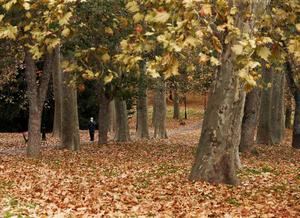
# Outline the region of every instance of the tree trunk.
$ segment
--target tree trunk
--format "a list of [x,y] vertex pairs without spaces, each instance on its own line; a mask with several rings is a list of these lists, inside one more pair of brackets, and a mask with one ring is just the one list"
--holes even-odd
[[53,136],[58,137],[60,137],[61,129],[61,85],[62,81],[60,70],[61,72],[60,61],[60,49],[61,48],[57,47],[54,52],[53,68],[54,68],[52,73],[53,83],[53,88],[55,104],[54,115],[53,132]]
[[290,129],[294,128],[292,126],[292,117],[293,109],[292,104],[293,106],[292,102],[292,98],[291,94],[287,89],[286,93],[286,97],[285,112],[285,127],[286,129]]
[[114,134],[115,134],[116,130],[116,111],[115,102],[114,98],[111,102],[110,100],[109,107],[109,131]]
[[174,92],[173,105],[173,119],[180,119],[180,107],[179,96],[178,91],[177,84],[175,84]]
[[43,70],[42,74],[40,76],[37,74],[37,70],[35,65],[35,61],[33,60],[32,55],[27,49],[25,52],[25,61],[26,69],[25,71],[26,75],[27,89],[27,93],[29,104],[29,110],[28,133],[28,140],[27,155],[31,157],[39,157],[41,150],[41,123],[43,107],[47,92],[50,78],[53,56],[50,53],[45,55]]
[[157,138],[162,139],[167,138],[166,123],[166,85],[162,77],[157,80],[155,91],[154,102],[155,107],[154,110],[155,111],[154,116],[154,138]]
[[286,78],[288,86],[294,98],[295,102],[295,111],[293,125],[293,133],[292,146],[297,149],[300,149],[300,89],[297,84],[295,78],[296,75],[294,74],[293,70],[292,65],[288,59],[285,65],[286,67]]
[[141,77],[138,85],[138,89],[137,110],[137,137],[140,138],[144,138],[149,139],[148,119],[148,114],[147,95],[147,80],[144,74],[141,74]]
[[99,112],[98,119],[99,134],[98,135],[98,143],[99,145],[106,144],[108,143],[108,139],[109,123],[109,106],[110,102],[108,98],[106,96],[104,91],[101,91],[100,96]]
[[300,89],[297,89],[295,93],[294,100],[295,98],[295,109],[294,120],[293,133],[292,146],[297,149],[300,149]]
[[284,78],[284,74],[282,73],[273,72],[272,67],[264,72],[264,83],[271,83],[273,87],[263,90],[262,92],[261,105],[259,123],[257,133],[257,143],[262,144],[267,144],[271,145],[276,144],[280,144],[284,137],[284,86],[285,82]]
[[[245,100],[245,93],[238,74],[235,70],[236,66],[236,57],[232,51],[231,48],[235,41],[227,44],[223,43],[223,50],[220,59],[221,63],[217,72],[216,78],[210,92],[208,103],[203,122],[201,135],[194,164],[191,171],[189,179],[193,181],[196,180],[202,180],[214,183],[238,184],[237,174],[237,167],[240,167],[238,149],[240,142],[241,127]],[[237,5],[233,5],[235,1],[229,1],[229,5],[237,6],[239,12],[234,18],[235,25],[243,32],[247,33],[251,36],[253,29],[249,21],[243,22],[243,15],[249,8],[241,1],[236,1]],[[265,2],[261,1],[257,1],[252,5],[248,5],[253,11],[260,10]]]
[[[211,92],[204,118],[200,141],[198,147],[196,155],[196,159],[190,175],[190,180],[202,180],[214,183],[218,183],[237,184],[236,169],[237,165],[239,165],[237,155],[237,148],[239,144],[238,139],[234,138],[239,135],[239,133],[244,102],[244,96],[239,79],[233,69],[232,60],[222,59],[224,60],[220,67],[217,78]],[[230,50],[229,46],[226,53]],[[226,92],[223,90],[229,90]]]
[[239,147],[241,152],[245,152],[250,151],[253,146],[255,143],[255,136],[258,123],[259,112],[261,99],[260,100],[261,94],[261,90],[258,88],[254,88],[251,92],[247,93],[245,105],[244,110],[244,115],[242,123],[241,140],[240,145]]
[[72,87],[69,83],[72,78],[72,75],[68,73],[63,73],[62,78],[63,78],[62,89],[62,94],[61,96],[62,100],[61,102],[62,106],[61,111],[62,115],[61,120],[61,148],[63,148],[71,150],[76,151],[80,149],[79,123],[78,118],[77,97],[77,93],[76,89]]
[[115,100],[116,118],[116,122],[117,126],[116,127],[116,131],[115,140],[118,142],[126,142],[130,140],[129,128],[128,123],[128,114],[126,104],[126,102],[118,97],[116,97]]

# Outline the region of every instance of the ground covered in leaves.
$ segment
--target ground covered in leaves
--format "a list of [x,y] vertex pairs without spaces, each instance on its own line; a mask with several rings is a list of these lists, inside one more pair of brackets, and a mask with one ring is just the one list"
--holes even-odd
[[172,122],[169,139],[165,140],[135,141],[124,144],[117,144],[113,143],[103,146],[87,143],[87,132],[82,133],[82,151],[74,153],[55,149],[56,140],[50,137],[43,147],[43,155],[41,159],[28,159],[24,154],[24,147],[21,134],[0,134],[0,217],[10,217],[17,215],[32,217],[99,217],[103,216],[120,217],[150,217],[154,216],[169,217],[300,217],[300,151],[293,150],[289,145],[290,139],[286,139],[286,144],[279,146],[269,146],[263,145],[257,146],[256,151],[246,156],[242,156],[243,168],[239,175],[241,182],[239,186],[235,187],[224,185],[213,185],[203,182],[192,183],[187,180],[192,163],[200,132],[200,125],[195,121],[188,121],[184,127]]

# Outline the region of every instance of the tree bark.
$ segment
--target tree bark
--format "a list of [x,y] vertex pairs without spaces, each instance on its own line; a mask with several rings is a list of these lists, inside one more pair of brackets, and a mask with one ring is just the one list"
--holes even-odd
[[77,93],[76,89],[71,86],[70,82],[73,76],[69,73],[62,73],[63,83],[62,81],[61,105],[62,103],[61,112],[62,115],[61,120],[61,148],[68,149],[74,151],[80,150],[79,122],[78,117],[77,97]]
[[261,105],[259,123],[257,133],[257,143],[261,144],[265,144],[272,145],[281,143],[284,137],[284,86],[285,82],[283,73],[279,73],[273,72],[272,68],[265,70],[263,77],[265,83],[271,83],[272,87],[262,91]]
[[173,105],[173,119],[180,119],[180,104],[179,99],[180,101],[179,97],[177,84],[175,84],[174,92]]
[[285,107],[286,105],[285,114],[285,128],[290,129],[292,129],[292,111],[293,113],[292,104],[292,98],[290,94],[291,93],[288,93],[286,99]]
[[60,49],[61,48],[57,47],[54,52],[53,68],[54,68],[52,73],[53,83],[53,88],[55,105],[54,114],[53,132],[53,136],[58,137],[60,137],[61,129],[61,85],[62,81],[60,70],[61,72],[60,61]]
[[53,59],[52,54],[49,53],[45,55],[43,70],[42,74],[39,77],[36,66],[31,53],[27,50],[25,50],[25,61],[26,69],[25,71],[26,75],[27,89],[27,93],[29,104],[29,110],[28,133],[28,138],[27,155],[31,157],[39,157],[41,150],[41,124],[42,114],[44,103],[46,96],[50,79],[52,62]]
[[100,93],[100,102],[99,107],[98,124],[99,130],[98,139],[98,143],[99,145],[106,144],[108,143],[108,139],[109,123],[109,107],[110,101],[105,94],[104,90],[103,89]]
[[114,98],[111,102],[110,100],[109,107],[109,131],[114,134],[115,134],[116,130],[116,111],[115,102]]
[[149,139],[148,119],[148,114],[147,95],[147,81],[146,76],[142,72],[139,82],[138,87],[139,91],[138,89],[137,109],[137,137],[140,138],[144,138]]
[[117,122],[115,140],[118,142],[126,142],[130,140],[129,128],[128,123],[128,114],[126,104],[126,102],[118,97],[116,97],[115,100],[116,118],[116,124]]
[[[240,142],[241,127],[245,100],[245,92],[238,76],[235,63],[237,57],[234,54],[231,49],[233,42],[227,44],[223,42],[223,50],[220,59],[221,63],[217,72],[216,78],[210,92],[208,103],[203,122],[201,135],[194,164],[191,171],[189,179],[193,181],[198,180],[202,180],[214,183],[238,184],[237,173],[238,167],[240,167],[238,149]],[[251,7],[254,12],[263,8],[263,1],[257,1],[250,5],[243,4],[243,1],[236,1],[237,5],[234,5],[234,1],[230,1],[229,5],[238,7],[239,11],[234,18],[235,25],[242,31],[251,35],[253,31],[253,27],[247,22],[243,22],[243,14],[249,9],[247,6]]]
[[294,100],[295,98],[295,109],[294,120],[293,133],[292,146],[297,149],[300,149],[300,89],[297,89],[295,93]]
[[163,79],[164,78],[158,78],[156,85],[155,91],[154,102],[155,107],[154,110],[155,111],[154,116],[154,138],[157,138],[162,139],[167,138],[166,123],[166,109],[167,111],[166,104],[166,85]]
[[255,138],[259,115],[260,106],[261,98],[260,100],[261,94],[261,90],[258,88],[255,88],[246,95],[246,100],[244,108],[244,115],[242,123],[241,140],[240,145],[239,147],[241,152],[245,152],[250,151],[253,146],[255,143]]
[[297,149],[300,149],[300,89],[295,80],[294,75],[295,77],[292,67],[292,65],[288,59],[285,65],[286,67],[286,78],[288,86],[294,98],[295,102],[295,111],[293,125],[293,131],[292,146]]

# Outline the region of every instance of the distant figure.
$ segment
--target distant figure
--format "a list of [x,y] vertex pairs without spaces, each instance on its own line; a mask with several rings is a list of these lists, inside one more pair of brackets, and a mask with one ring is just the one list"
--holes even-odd
[[46,126],[44,125],[43,124],[41,129],[42,135],[42,141],[46,141]]
[[90,141],[93,142],[94,140],[94,136],[96,125],[95,121],[94,121],[93,117],[91,117],[89,122],[88,129],[89,127]]

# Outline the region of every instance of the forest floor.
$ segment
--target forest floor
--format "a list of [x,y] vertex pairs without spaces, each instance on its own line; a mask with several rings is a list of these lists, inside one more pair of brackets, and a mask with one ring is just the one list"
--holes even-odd
[[180,125],[178,121],[172,121],[169,115],[168,124],[169,138],[165,140],[145,140],[139,141],[133,138],[133,142],[118,144],[111,142],[107,145],[103,146],[88,142],[88,134],[85,130],[81,132],[82,147],[81,151],[75,153],[69,151],[56,149],[57,140],[48,136],[48,140],[43,146],[43,156],[39,159],[32,159],[26,158],[24,141],[21,134],[0,134],[0,217],[11,217],[18,215],[32,217],[100,217],[104,216],[115,217],[151,217],[155,216],[166,217],[300,217],[300,152],[291,148],[290,143],[291,132],[287,132],[287,138],[281,146],[256,145],[256,152],[246,155],[242,155],[243,168],[239,174],[240,185],[235,187],[226,185],[213,185],[203,182],[191,183],[188,179],[200,133],[200,113],[195,113],[184,125]]

